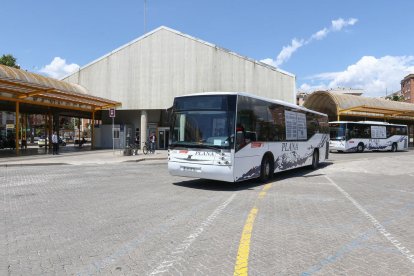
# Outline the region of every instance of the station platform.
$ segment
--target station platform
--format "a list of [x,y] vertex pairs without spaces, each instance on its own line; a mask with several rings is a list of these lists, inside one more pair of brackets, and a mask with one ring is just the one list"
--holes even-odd
[[59,147],[59,155],[53,155],[51,150],[46,150],[45,148],[33,147],[29,147],[21,151],[19,155],[16,155],[15,151],[4,149],[0,150],[0,167],[13,166],[20,166],[53,165],[62,165],[66,164],[71,165],[96,164],[101,164],[125,162],[137,162],[149,160],[163,160],[167,161],[168,155],[168,150],[158,150],[153,154],[144,155],[140,149],[137,155],[125,155],[123,149],[99,149],[91,150],[90,146],[86,145],[81,147],[70,145],[66,147]]

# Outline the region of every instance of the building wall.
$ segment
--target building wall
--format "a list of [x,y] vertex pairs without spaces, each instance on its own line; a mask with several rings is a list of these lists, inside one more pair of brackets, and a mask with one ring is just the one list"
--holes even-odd
[[414,103],[414,74],[409,74],[411,75],[407,75],[401,82],[401,92],[405,100],[405,102]]
[[295,77],[264,64],[250,60],[200,41],[166,28],[161,28],[146,36],[121,48],[81,69],[63,80],[79,84],[85,87],[94,95],[122,102],[122,109],[131,110],[163,109],[171,107],[175,96],[197,92],[218,91],[243,91],[266,97],[284,100],[295,104]]

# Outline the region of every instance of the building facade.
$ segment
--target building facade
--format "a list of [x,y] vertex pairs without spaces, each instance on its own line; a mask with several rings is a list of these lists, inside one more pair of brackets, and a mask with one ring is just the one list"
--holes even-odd
[[[212,44],[166,27],[160,27],[82,67],[76,72],[64,78],[64,81],[79,84],[86,88],[92,95],[116,100],[122,103],[122,107],[116,110],[114,125],[121,133],[121,140],[127,138],[129,142],[137,136],[140,141],[141,146],[152,132],[156,133],[159,148],[167,148],[169,136],[168,108],[172,106],[174,97],[192,93],[218,91],[231,92],[246,92],[265,97],[282,100],[292,103],[296,102],[295,89],[295,76],[271,66],[240,55]],[[107,113],[103,113],[102,120],[104,125],[112,125],[112,120]],[[98,147],[108,147],[108,142],[102,137],[100,146],[97,142]],[[104,126],[98,132],[102,136],[106,136],[107,131]],[[119,142],[119,148],[124,144]]]
[[401,82],[401,93],[404,98],[404,101],[410,103],[414,103],[414,74],[408,74]]

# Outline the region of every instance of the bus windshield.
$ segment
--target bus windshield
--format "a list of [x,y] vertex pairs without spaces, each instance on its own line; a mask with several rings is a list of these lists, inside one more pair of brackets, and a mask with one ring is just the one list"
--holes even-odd
[[211,97],[211,96],[204,101],[200,97],[196,98],[192,97],[185,97],[176,99],[174,106],[174,111],[172,117],[171,134],[171,147],[192,147],[203,148],[226,149],[230,149],[234,147],[235,114],[234,110],[235,106],[235,100],[227,96],[219,96]]
[[346,136],[346,124],[335,123],[331,123],[330,125],[329,123],[330,131],[330,139],[333,140],[345,140]]

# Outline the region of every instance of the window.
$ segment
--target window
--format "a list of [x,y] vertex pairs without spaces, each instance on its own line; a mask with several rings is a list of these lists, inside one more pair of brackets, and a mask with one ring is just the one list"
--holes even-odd
[[243,130],[246,144],[252,141],[268,141],[271,124],[269,120],[270,115],[267,102],[252,98],[249,97],[239,96],[238,102],[237,115],[237,124],[236,128]]
[[330,139],[333,140],[345,140],[346,126],[346,124],[344,123],[331,123],[330,126]]
[[371,134],[370,127],[369,125],[357,124],[350,123],[349,125],[348,123],[348,139],[357,138],[371,138]]
[[212,147],[219,149],[231,149],[234,145],[234,120],[234,111],[236,107],[236,96],[231,95],[227,96],[197,96],[179,97],[175,99],[173,114],[171,120],[171,147],[184,146],[201,147],[205,146]]
[[316,114],[311,113],[307,113],[306,117],[307,117],[308,138],[309,139],[316,133],[320,132],[320,128],[318,119],[318,115]]
[[280,105],[272,104],[268,106],[269,112],[269,118],[270,124],[269,129],[270,127],[269,134],[269,141],[284,141],[285,139],[285,134],[284,113],[285,107]]

